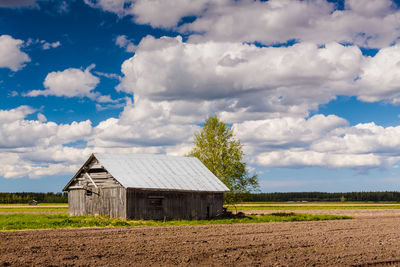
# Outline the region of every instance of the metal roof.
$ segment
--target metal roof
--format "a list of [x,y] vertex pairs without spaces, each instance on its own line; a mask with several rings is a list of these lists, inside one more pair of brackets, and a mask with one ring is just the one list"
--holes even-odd
[[95,153],[94,156],[99,162],[120,184],[126,188],[150,189],[159,190],[198,191],[211,192],[228,192],[229,190],[201,161],[193,157],[182,157],[161,155],[141,154],[101,154]]

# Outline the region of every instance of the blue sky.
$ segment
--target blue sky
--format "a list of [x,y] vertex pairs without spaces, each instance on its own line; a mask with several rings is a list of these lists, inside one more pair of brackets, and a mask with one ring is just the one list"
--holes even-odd
[[183,155],[191,149],[193,135],[208,116],[217,115],[233,127],[236,135],[242,142],[251,171],[258,172],[262,191],[324,191],[331,192],[400,190],[400,130],[400,26],[398,2],[387,0],[306,1],[290,0],[246,1],[211,1],[77,0],[73,1],[41,0],[4,0],[0,5],[0,191],[59,191],[91,153],[155,153]]

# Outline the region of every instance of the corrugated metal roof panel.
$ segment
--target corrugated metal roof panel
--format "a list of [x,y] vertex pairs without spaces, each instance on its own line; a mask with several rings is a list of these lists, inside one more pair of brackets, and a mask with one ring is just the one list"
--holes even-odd
[[157,189],[168,190],[193,191],[218,192],[229,192],[228,188],[196,158],[192,157],[181,157],[161,155],[133,154],[101,154],[95,153],[94,155],[100,163],[122,185],[126,188]]

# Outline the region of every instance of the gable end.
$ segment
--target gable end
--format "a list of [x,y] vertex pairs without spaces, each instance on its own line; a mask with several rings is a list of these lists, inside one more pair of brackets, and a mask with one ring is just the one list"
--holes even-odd
[[63,189],[63,191],[68,191],[71,189],[85,189],[98,188],[102,188],[123,187],[100,163],[93,154],[92,154],[87,161],[83,165],[69,182]]

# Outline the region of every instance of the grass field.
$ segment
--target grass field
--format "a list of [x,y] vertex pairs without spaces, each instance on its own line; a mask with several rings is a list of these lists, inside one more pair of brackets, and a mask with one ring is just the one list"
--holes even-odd
[[0,204],[0,207],[20,206],[34,207],[45,206],[59,206],[68,207],[68,203],[39,203],[36,205],[30,205],[26,203],[14,203],[12,204]]
[[43,203],[41,204],[36,205],[20,204],[0,204],[0,212],[14,213],[19,212],[64,212],[68,212],[68,204],[62,203],[63,204],[55,203],[57,204],[51,203]]
[[[234,206],[227,206],[228,210],[250,210],[298,210],[296,209],[306,210],[325,209],[323,210],[336,209],[400,209],[400,203],[392,202],[384,202],[380,203],[370,202],[298,202],[283,203],[271,202],[244,202],[236,205],[236,209]],[[35,206],[31,206],[27,204],[0,204],[0,212],[14,213],[21,212],[51,212],[68,213],[68,204],[63,203],[59,204],[49,203],[42,203]]]
[[95,216],[84,216],[70,217],[66,214],[20,214],[16,213],[14,214],[0,215],[0,230],[14,230],[37,229],[48,229],[71,228],[88,227],[145,226],[157,226],[180,225],[196,225],[219,224],[233,224],[252,223],[275,222],[300,221],[338,220],[341,219],[350,219],[353,218],[349,216],[329,215],[319,215],[288,213],[276,213],[265,215],[253,215],[242,218],[223,219],[203,220],[169,220],[165,221],[143,220],[130,220],[126,221],[121,219],[111,219],[107,217]]
[[288,210],[299,209],[303,210],[324,209],[400,209],[400,203],[388,202],[379,203],[371,202],[331,202],[327,203],[313,202],[301,203],[297,202],[283,203],[260,203],[262,202],[254,203],[248,202],[246,203],[237,204],[236,207],[232,206],[228,206],[228,210],[235,210],[236,208],[239,210]]

